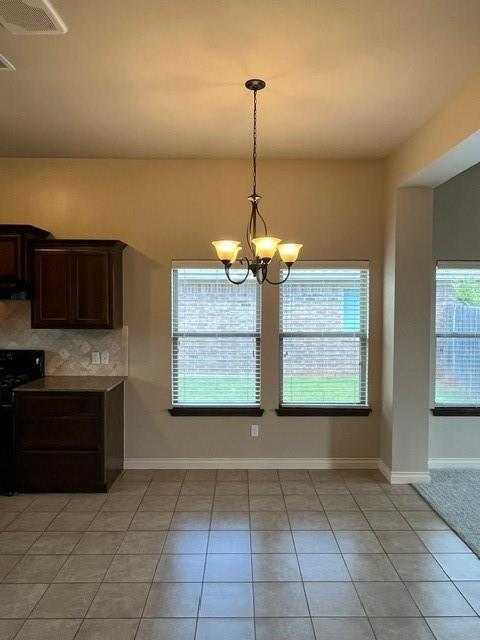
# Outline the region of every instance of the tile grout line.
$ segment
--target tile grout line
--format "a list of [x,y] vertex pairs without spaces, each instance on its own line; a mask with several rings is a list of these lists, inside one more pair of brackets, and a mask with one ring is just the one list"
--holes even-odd
[[[298,557],[298,551],[294,536],[291,529],[290,533],[293,544],[295,551],[295,555],[300,574],[301,582],[306,605],[309,617],[310,627],[314,638],[316,638],[316,633],[313,621],[310,605],[306,591],[305,582],[303,574]],[[286,503],[284,489],[282,482],[280,480],[280,485],[282,493],[283,498],[285,503],[285,507],[287,506]],[[291,522],[289,512],[286,508],[287,517],[291,527]],[[313,482],[312,484],[314,489]],[[309,477],[310,479],[310,472]]]
[[[136,510],[134,511],[125,531],[122,541],[113,555],[109,568],[110,568],[119,554],[120,547],[124,540],[135,516],[138,513],[139,507],[146,493],[148,487],[151,481],[150,481],[142,494]],[[84,623],[87,619],[88,614],[99,592],[101,587],[104,583],[104,580],[109,570],[107,569],[91,602],[73,639],[77,638]],[[97,513],[97,516],[102,510],[102,508],[108,500],[108,494]],[[142,616],[140,616],[135,634],[136,637]],[[124,471],[116,481],[117,482],[122,480],[125,474]],[[142,609],[142,615],[148,598],[149,589],[144,605]],[[96,519],[96,515],[92,522]]]
[[[136,640],[142,624],[142,620],[144,619],[144,614],[148,601],[155,579],[157,569],[167,541],[168,534],[171,530],[171,525],[181,493],[182,488],[185,481],[186,473],[185,473],[182,480],[173,509],[171,518],[169,523],[169,527],[165,534],[161,550],[158,557],[148,591],[145,600],[135,633],[134,640]],[[136,513],[138,513],[144,498],[147,494],[148,489],[155,478],[155,472],[151,477],[151,478],[140,502]]]
[[[375,538],[378,542],[387,558],[388,558],[388,554],[386,549],[380,538],[376,535],[376,531],[372,527],[372,532]],[[405,590],[409,595],[421,615],[421,611],[412,597],[404,581],[398,576],[400,580],[399,584],[402,584]],[[359,599],[370,623],[370,619],[365,608],[360,596],[358,592],[357,586],[352,578],[353,585]],[[352,492],[352,496],[360,511],[368,521],[368,517],[366,516],[366,512],[363,510],[355,495]],[[395,504],[391,501],[395,508],[389,512],[393,513],[399,513],[397,508]],[[348,571],[351,576],[347,563],[345,563]],[[398,574],[394,566],[395,573]],[[342,556],[343,558],[343,551]],[[338,538],[337,541],[338,544]]]
[[200,619],[200,612],[202,604],[205,581],[205,576],[208,556],[208,552],[210,541],[211,530],[211,526],[213,515],[213,509],[216,495],[218,472],[218,470],[215,470],[214,490],[211,503],[210,512],[209,526],[207,534],[207,539],[204,558],[203,567],[202,578],[199,597],[198,602],[194,633],[193,640],[197,639],[199,621]]
[[250,479],[247,470],[247,490],[248,512],[249,531],[250,549],[251,584],[252,594],[253,628],[253,640],[256,640],[257,636],[256,611],[255,604],[255,584],[254,577],[253,554],[252,525],[251,511],[250,506]]
[[[366,617],[366,619],[374,637],[377,638],[377,635],[374,630],[369,617],[366,610],[363,602],[360,596],[356,585],[348,565],[345,561],[344,554],[339,544],[335,531],[332,530],[336,541],[340,551],[342,559],[344,563],[357,597],[361,605]],[[353,495],[352,496],[360,510],[360,512],[365,518],[365,515],[360,506]],[[367,518],[366,518],[369,525],[371,526]]]

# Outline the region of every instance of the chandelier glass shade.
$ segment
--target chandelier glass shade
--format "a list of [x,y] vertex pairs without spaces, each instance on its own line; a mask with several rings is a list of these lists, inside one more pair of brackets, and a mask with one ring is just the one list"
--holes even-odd
[[[265,88],[266,84],[262,79],[250,79],[244,85],[253,92],[253,144],[252,151],[253,185],[252,193],[248,198],[251,204],[251,211],[246,233],[246,243],[250,252],[250,257],[240,254],[243,250],[239,241],[231,240],[220,240],[212,242],[218,258],[224,266],[226,276],[231,283],[239,285],[245,282],[251,273],[259,284],[268,283],[278,285],[286,281],[303,245],[296,243],[282,243],[281,239],[269,236],[266,223],[259,209],[259,202],[261,198],[257,191],[257,92]],[[280,281],[272,281],[268,275],[268,268],[277,251],[281,260],[287,268],[287,274]],[[230,274],[230,270],[237,261],[245,268],[245,275],[239,280],[233,279]],[[264,235],[257,235],[257,228],[260,228]]]

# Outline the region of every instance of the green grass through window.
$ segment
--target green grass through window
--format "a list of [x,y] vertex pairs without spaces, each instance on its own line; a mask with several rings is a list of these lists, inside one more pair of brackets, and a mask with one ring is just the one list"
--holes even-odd
[[443,386],[437,385],[435,393],[435,400],[436,404],[453,404],[470,406],[469,405],[475,406],[479,405],[478,394],[469,392],[468,389],[453,385],[449,386]]
[[[233,375],[180,375],[178,379],[177,394],[177,404],[208,405],[231,405],[255,404],[255,376]],[[359,382],[356,378],[316,376],[292,376],[284,378],[283,387],[283,403],[288,404],[358,404],[360,395]]]
[[283,404],[355,404],[359,402],[359,381],[355,378],[349,378],[313,376],[295,376],[290,377],[284,377],[283,388]]
[[255,404],[255,376],[241,375],[180,375],[178,378],[177,388],[178,404],[207,405],[232,405]]

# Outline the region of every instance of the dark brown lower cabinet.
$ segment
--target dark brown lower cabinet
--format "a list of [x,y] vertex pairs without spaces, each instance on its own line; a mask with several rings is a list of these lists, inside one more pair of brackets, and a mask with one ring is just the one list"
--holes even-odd
[[16,439],[16,487],[18,491],[33,492],[105,492],[123,469],[124,453],[124,382],[104,392],[66,391],[16,392],[15,399]]

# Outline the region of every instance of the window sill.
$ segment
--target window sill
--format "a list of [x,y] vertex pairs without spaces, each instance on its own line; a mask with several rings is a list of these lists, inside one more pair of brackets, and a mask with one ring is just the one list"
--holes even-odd
[[317,407],[286,406],[277,408],[276,412],[278,416],[306,416],[304,417],[313,416],[368,416],[372,411],[371,407],[361,406],[327,406]]
[[438,406],[431,409],[431,413],[435,416],[480,416],[480,406]]
[[264,412],[263,408],[255,407],[174,407],[169,410],[170,415],[174,416],[211,417],[246,416],[262,416]]

